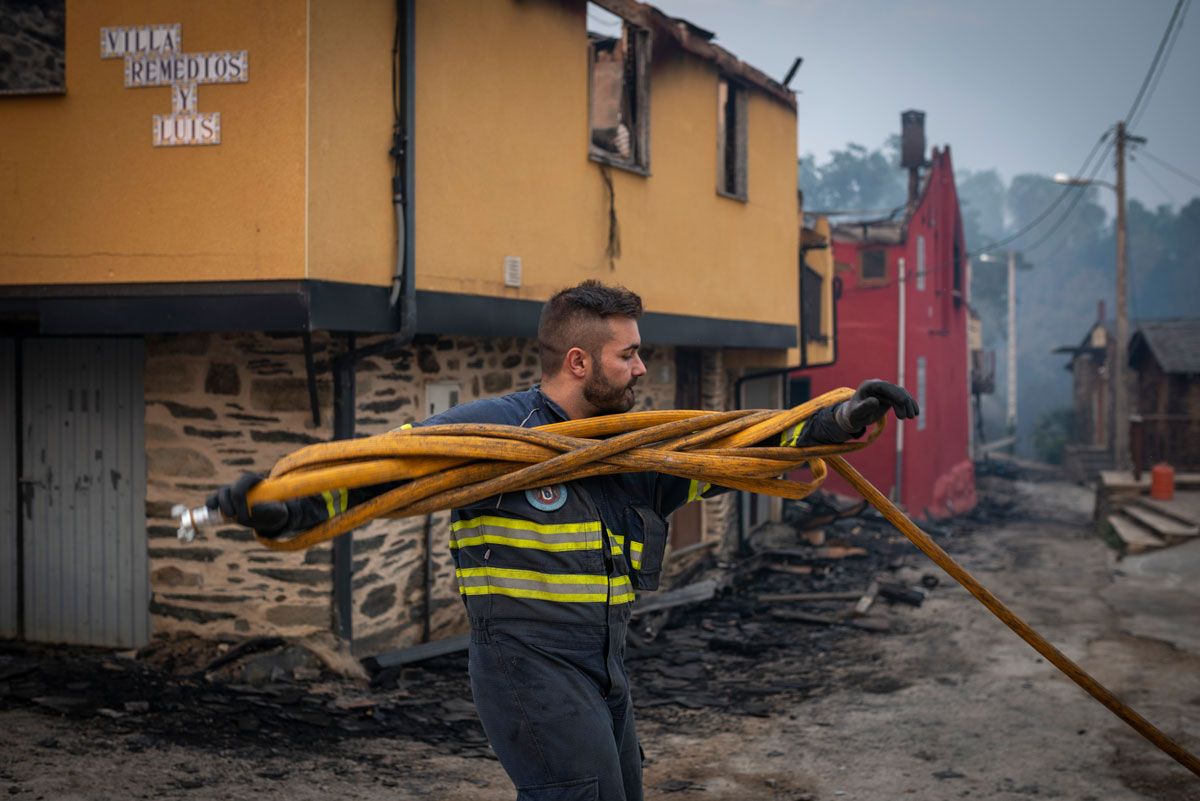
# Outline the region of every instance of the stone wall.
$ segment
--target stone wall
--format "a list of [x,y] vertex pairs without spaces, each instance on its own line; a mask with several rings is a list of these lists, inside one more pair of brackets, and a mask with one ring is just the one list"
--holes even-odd
[[301,337],[249,333],[160,336],[147,338],[145,373],[145,431],[148,487],[146,508],[152,592],[151,609],[154,632],[188,631],[208,636],[278,634],[298,637],[331,628],[330,548],[324,545],[301,553],[279,553],[259,546],[249,531],[236,526],[218,529],[189,544],[177,542],[170,510],[173,504],[199,505],[211,491],[236,479],[243,471],[267,473],[278,458],[304,444],[330,439],[331,380],[326,361],[331,340],[318,334],[313,344],[318,362],[322,426],[312,424]]
[[[332,624],[331,548],[326,544],[300,553],[275,552],[258,545],[248,530],[224,527],[190,544],[178,543],[169,512],[174,503],[198,504],[215,489],[236,479],[243,471],[266,473],[280,457],[306,444],[331,439],[332,386],[328,357],[345,346],[326,334],[313,337],[322,425],[313,426],[301,337],[248,333],[154,337],[147,340],[146,372],[147,519],[150,541],[152,608],[155,632],[188,631],[208,636],[303,635],[329,630]],[[354,532],[353,593],[354,652],[363,656],[420,642],[424,628],[427,524],[431,550],[430,635],[435,639],[465,631],[466,623],[447,543],[449,513],[439,513],[430,519],[378,520]],[[360,360],[356,376],[356,435],[374,435],[428,416],[428,386],[433,383],[457,383],[460,403],[530,388],[540,377],[535,341],[526,338],[429,338]],[[648,372],[639,384],[639,409],[673,408],[676,382],[674,348],[648,346],[642,353]],[[718,349],[703,355],[703,407],[727,409],[732,385]],[[704,502],[704,539],[724,539],[733,525],[733,494]]]
[[[461,386],[460,403],[527,389],[541,378],[535,340],[514,338],[446,338],[394,350],[362,361],[358,369],[358,434],[376,434],[427,416],[426,388],[432,382],[453,382]],[[355,532],[353,593],[355,654],[363,656],[420,642],[423,632],[425,584],[425,519],[379,520]],[[431,638],[437,639],[466,631],[467,622],[457,588],[448,542],[449,514],[437,514],[429,521],[432,549]],[[674,398],[674,353],[672,348],[646,348],[642,353],[648,372],[639,384],[639,409],[671,408]]]

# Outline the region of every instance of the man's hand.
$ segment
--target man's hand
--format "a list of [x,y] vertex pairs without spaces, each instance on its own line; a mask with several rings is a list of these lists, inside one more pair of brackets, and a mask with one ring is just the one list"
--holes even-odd
[[289,522],[289,512],[287,504],[280,502],[257,503],[252,510],[248,508],[246,497],[250,490],[262,480],[260,476],[250,473],[244,473],[237,481],[220,489],[208,498],[206,504],[209,509],[219,509],[222,515],[248,528],[252,528],[264,537],[273,537],[283,533]]
[[907,419],[916,417],[919,413],[919,408],[916,402],[906,390],[899,386],[877,379],[872,379],[864,382],[859,386],[852,398],[838,405],[835,410],[835,418],[840,428],[848,433],[859,434],[868,426],[873,424],[884,418],[889,410],[894,410],[898,419]]

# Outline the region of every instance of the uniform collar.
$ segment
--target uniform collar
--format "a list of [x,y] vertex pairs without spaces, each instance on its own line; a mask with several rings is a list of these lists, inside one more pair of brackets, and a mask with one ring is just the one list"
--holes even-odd
[[533,388],[540,399],[544,408],[561,421],[567,421],[570,419],[563,409],[547,395],[543,391],[540,384],[536,384]]

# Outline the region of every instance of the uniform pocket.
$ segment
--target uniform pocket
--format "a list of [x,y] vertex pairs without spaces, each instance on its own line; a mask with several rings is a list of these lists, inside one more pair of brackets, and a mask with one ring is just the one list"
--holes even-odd
[[625,514],[628,542],[628,556],[635,588],[645,590],[653,590],[658,589],[664,553],[668,535],[668,522],[650,506],[642,505],[633,505],[626,508]]
[[597,801],[599,793],[598,778],[589,778],[551,784],[518,788],[517,801]]

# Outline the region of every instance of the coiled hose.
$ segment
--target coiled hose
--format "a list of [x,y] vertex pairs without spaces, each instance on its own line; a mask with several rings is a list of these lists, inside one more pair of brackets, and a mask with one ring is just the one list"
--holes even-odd
[[[259,538],[260,544],[275,550],[300,550],[330,539],[377,518],[414,516],[457,507],[499,494],[618,472],[653,471],[746,491],[799,500],[821,487],[831,466],[909,540],[1043,657],[1153,744],[1200,777],[1200,760],[1142,717],[1015,614],[844,460],[843,455],[869,446],[886,428],[882,420],[863,441],[806,448],[756,446],[801,424],[818,411],[850,398],[854,390],[842,387],[789,410],[685,411],[649,411],[574,420],[533,429],[481,424],[445,425],[399,430],[368,438],[311,445],[280,459],[268,478],[250,490],[248,504],[293,499],[328,491],[402,481],[406,482],[309,530],[283,540]],[[807,483],[777,477],[806,465],[812,477]]]

